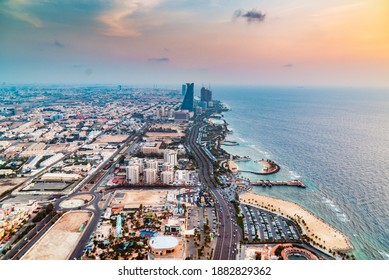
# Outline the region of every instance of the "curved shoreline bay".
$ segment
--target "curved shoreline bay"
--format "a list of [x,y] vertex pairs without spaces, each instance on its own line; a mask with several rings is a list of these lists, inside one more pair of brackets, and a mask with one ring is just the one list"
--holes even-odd
[[316,242],[329,250],[343,252],[351,251],[353,248],[350,242],[344,234],[337,229],[323,221],[301,206],[296,203],[253,193],[245,193],[240,195],[240,201],[243,202],[262,207],[267,207],[274,208],[276,213],[291,217],[298,221],[300,225],[303,229],[305,234],[311,238]]

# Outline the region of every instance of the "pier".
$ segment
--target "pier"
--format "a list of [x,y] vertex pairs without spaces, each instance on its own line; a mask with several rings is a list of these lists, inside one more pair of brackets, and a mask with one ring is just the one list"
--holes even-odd
[[287,181],[275,181],[265,180],[261,180],[259,181],[251,182],[251,185],[258,186],[268,187],[277,186],[293,186],[297,187],[304,188],[306,187],[304,183],[303,182],[299,180]]
[[239,144],[239,143],[235,141],[231,141],[225,140],[220,144],[227,146],[238,146]]

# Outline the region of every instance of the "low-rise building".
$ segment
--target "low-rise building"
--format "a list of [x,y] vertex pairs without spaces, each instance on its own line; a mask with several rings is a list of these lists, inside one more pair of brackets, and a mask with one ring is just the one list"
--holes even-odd
[[58,173],[45,173],[41,178],[42,180],[47,182],[51,181],[69,182],[78,180],[81,176],[77,174]]

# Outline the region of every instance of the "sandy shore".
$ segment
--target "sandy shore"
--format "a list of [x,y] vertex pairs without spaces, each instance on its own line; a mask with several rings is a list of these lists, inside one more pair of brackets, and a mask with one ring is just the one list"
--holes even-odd
[[[307,235],[313,239],[316,243],[320,244],[328,250],[344,252],[347,251],[352,250],[352,245],[344,234],[315,216],[310,212],[297,204],[289,201],[251,193],[245,193],[240,195],[240,201],[260,206],[267,207],[267,208],[283,215],[293,217],[301,226]],[[302,221],[304,220],[305,224]]]
[[268,162],[264,160],[260,160],[262,161],[255,161],[258,163],[262,165],[264,170],[266,168],[271,168],[272,165]]
[[276,163],[271,163],[265,160],[258,160],[255,162],[261,165],[262,165],[262,170],[259,171],[262,173],[267,173],[271,174],[275,172],[280,167],[275,164]]

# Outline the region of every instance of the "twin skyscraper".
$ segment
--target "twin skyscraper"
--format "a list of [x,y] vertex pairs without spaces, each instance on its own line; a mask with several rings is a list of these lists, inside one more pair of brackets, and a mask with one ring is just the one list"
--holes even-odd
[[[181,106],[181,110],[187,110],[191,112],[194,111],[194,83],[187,83],[182,86],[182,91],[183,95],[185,93],[184,99]],[[201,102],[199,103],[204,103],[208,105],[212,100],[212,91],[203,87],[201,89]]]
[[184,99],[181,106],[181,110],[187,110],[191,112],[194,110],[194,83],[187,83],[186,86],[186,90]]

